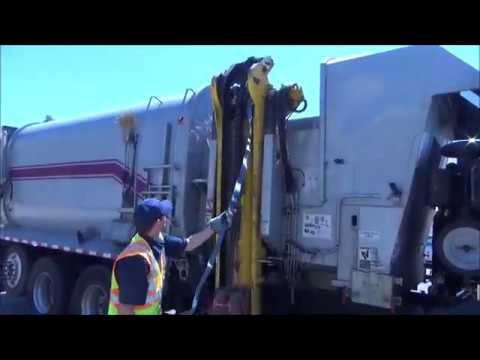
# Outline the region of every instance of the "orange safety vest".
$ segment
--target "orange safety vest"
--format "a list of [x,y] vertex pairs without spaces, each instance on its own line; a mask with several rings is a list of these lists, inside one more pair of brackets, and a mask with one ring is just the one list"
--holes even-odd
[[109,307],[108,311],[108,315],[119,315],[118,308],[120,304],[119,297],[119,287],[115,275],[116,264],[120,260],[130,256],[143,256],[146,260],[149,266],[148,283],[148,291],[146,301],[144,305],[134,306],[134,315],[157,315],[161,314],[161,307],[162,291],[166,265],[164,250],[162,252],[159,263],[155,258],[153,252],[147,241],[137,234],[132,238],[130,243],[116,258],[113,266]]

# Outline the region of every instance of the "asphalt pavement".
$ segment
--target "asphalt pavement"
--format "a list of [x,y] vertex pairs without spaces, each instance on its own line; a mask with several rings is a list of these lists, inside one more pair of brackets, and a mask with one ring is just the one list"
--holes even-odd
[[[11,298],[6,296],[5,292],[0,292],[0,315],[38,315],[33,306],[27,297]],[[443,308],[439,307],[430,309],[424,312],[420,312],[415,315],[473,315],[480,316],[480,302],[472,300],[468,300],[455,305],[455,306],[448,308]]]

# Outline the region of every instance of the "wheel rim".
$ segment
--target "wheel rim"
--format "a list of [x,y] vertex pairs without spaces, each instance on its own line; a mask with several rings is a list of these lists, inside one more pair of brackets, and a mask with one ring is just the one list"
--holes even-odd
[[87,286],[83,294],[81,302],[81,315],[102,315],[106,313],[108,299],[108,295],[103,287],[96,284],[92,284]]
[[461,227],[452,230],[444,238],[442,247],[446,258],[452,265],[464,271],[475,271],[480,270],[480,231],[474,228],[465,227]]
[[33,294],[33,301],[36,308],[39,313],[43,314],[47,314],[53,305],[54,301],[53,296],[53,281],[49,273],[44,272],[39,274],[36,278],[34,283]]
[[12,253],[8,255],[4,269],[4,273],[6,282],[9,288],[13,289],[19,284],[22,274],[22,263],[20,257],[17,253]]

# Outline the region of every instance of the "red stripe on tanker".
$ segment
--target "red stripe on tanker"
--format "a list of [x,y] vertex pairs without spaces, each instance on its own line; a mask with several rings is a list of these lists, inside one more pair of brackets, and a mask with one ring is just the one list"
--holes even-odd
[[[10,168],[10,175],[13,180],[38,180],[61,179],[70,179],[100,178],[111,177],[123,184],[128,182],[129,173],[128,168],[122,166],[119,162],[114,160],[107,162],[103,161],[84,163],[77,162],[67,163],[48,164],[17,167]],[[145,191],[146,185],[144,178],[137,174],[137,192]]]

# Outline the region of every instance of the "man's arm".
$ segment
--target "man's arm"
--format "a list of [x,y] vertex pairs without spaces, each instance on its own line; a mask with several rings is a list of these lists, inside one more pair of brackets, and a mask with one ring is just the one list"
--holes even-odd
[[187,240],[187,246],[185,251],[191,251],[202,245],[205,242],[215,233],[220,233],[226,231],[231,225],[231,215],[227,212],[223,212],[218,216],[210,220],[208,227],[201,231],[197,233],[190,236]]
[[187,241],[187,246],[185,250],[186,251],[191,251],[202,245],[205,242],[215,233],[211,228],[209,225],[208,227],[201,231],[197,233],[192,235],[186,239]]

